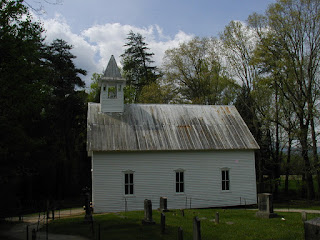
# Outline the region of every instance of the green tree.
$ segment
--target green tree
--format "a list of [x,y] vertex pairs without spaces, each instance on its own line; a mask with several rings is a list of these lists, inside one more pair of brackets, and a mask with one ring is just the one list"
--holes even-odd
[[99,81],[101,77],[104,74],[100,73],[102,74],[97,73],[93,73],[92,78],[91,76],[92,83],[90,85],[90,90],[88,96],[88,102],[94,102],[99,103],[100,101],[100,97],[101,89],[99,85]]
[[[46,92],[42,79],[43,73],[41,66],[41,56],[42,41],[41,34],[43,30],[40,24],[32,22],[32,18],[27,9],[22,3],[22,1],[8,1],[2,0],[0,11],[0,82],[1,86],[0,91],[0,123],[3,139],[0,144],[1,153],[6,155],[2,159],[6,159],[11,155],[15,153],[28,152],[28,148],[32,145],[33,141],[32,131],[27,130],[29,124],[33,121],[37,121],[41,111],[43,102]],[[14,151],[15,146],[22,149]],[[25,157],[20,156],[21,160]]]
[[[278,178],[280,166],[277,159],[272,162],[272,152],[270,128],[271,124],[268,118],[266,118],[270,109],[270,102],[272,102],[272,95],[268,89],[268,86],[261,81],[261,75],[259,72],[255,62],[253,61],[257,42],[257,35],[247,25],[237,21],[231,21],[225,28],[222,34],[220,34],[220,39],[222,43],[222,53],[226,60],[226,67],[233,77],[242,83],[242,89],[238,96],[235,105],[257,141],[260,147],[260,150],[256,152],[256,160],[258,184],[258,192],[264,191],[263,180],[263,175],[265,174],[272,175],[273,180],[274,179]],[[278,169],[271,170],[266,166],[278,166]]]
[[1,164],[0,175],[0,186],[7,195],[0,200],[0,211],[10,209],[17,201],[17,199],[27,199],[31,197],[22,191],[28,191],[28,179],[36,174],[37,163],[34,159],[36,151],[44,145],[43,139],[40,135],[38,127],[42,119],[41,113],[49,90],[45,80],[46,72],[42,62],[43,54],[42,56],[43,40],[41,36],[43,29],[41,24],[33,21],[27,7],[24,6],[22,0],[13,1],[7,0],[1,0],[0,3],[0,106],[0,130],[1,134],[0,149],[0,160]]
[[155,66],[150,66],[153,62],[152,57],[155,54],[148,52],[147,42],[145,44],[145,39],[141,34],[131,31],[128,35],[127,42],[124,46],[126,47],[124,54],[121,55],[122,59],[123,71],[124,76],[126,79],[127,90],[129,90],[131,96],[133,87],[134,91],[133,98],[136,103],[138,99],[143,87],[153,82],[157,79],[156,68]]
[[[53,178],[55,179],[54,185],[56,199],[64,199],[68,190],[71,190],[70,186],[72,186],[74,179],[72,178],[78,172],[73,172],[72,165],[79,165],[78,161],[82,158],[81,154],[83,154],[85,145],[86,107],[86,100],[87,96],[84,92],[79,90],[85,85],[80,75],[87,75],[85,70],[76,68],[73,61],[76,57],[71,52],[72,46],[68,45],[64,40],[58,39],[46,47],[45,64],[48,70],[48,85],[50,88],[50,96],[43,112],[48,131],[46,133],[47,147],[47,151],[51,152],[50,156],[55,166],[55,170]],[[66,187],[66,182],[70,183]],[[80,179],[75,179],[77,182]]]
[[234,100],[238,86],[235,81],[231,80],[227,75],[225,69],[222,67],[221,60],[217,51],[217,40],[213,38],[195,38],[188,42],[180,44],[178,48],[169,49],[165,53],[163,68],[164,77],[167,81],[172,83],[177,86],[177,90],[184,102],[189,102],[197,104],[228,104]]
[[[282,94],[290,104],[298,120],[299,129],[297,136],[301,146],[301,153],[304,160],[305,166],[304,172],[307,183],[307,194],[308,198],[314,198],[314,189],[312,175],[314,169],[310,160],[309,154],[309,138],[311,135],[312,140],[314,161],[317,166],[318,160],[315,134],[310,134],[310,128],[313,129],[312,122],[316,111],[315,105],[319,97],[318,88],[319,82],[318,78],[320,55],[320,41],[319,37],[320,29],[319,21],[320,15],[320,2],[312,0],[278,0],[277,3],[270,5],[265,15],[258,17],[256,15],[251,18],[252,24],[258,31],[261,39],[260,44],[261,52],[266,52],[263,56],[265,65],[269,65],[269,72],[276,76],[275,82]],[[316,170],[320,185],[320,178],[319,169]],[[264,33],[262,29],[268,29]]]

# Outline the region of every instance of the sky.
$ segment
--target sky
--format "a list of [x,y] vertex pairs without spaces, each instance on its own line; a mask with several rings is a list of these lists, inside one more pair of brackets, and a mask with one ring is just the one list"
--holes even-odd
[[218,37],[228,23],[233,20],[245,22],[248,16],[254,12],[264,13],[268,5],[277,1],[275,0],[24,0],[35,9],[41,8],[41,11],[33,11],[34,16],[42,22],[45,29],[46,42],[50,43],[55,39],[59,38],[63,39],[73,46],[72,53],[76,56],[75,63],[77,67],[87,70],[88,74],[84,79],[89,88],[93,72],[102,73],[112,54],[120,67],[121,61],[120,55],[124,52],[127,34],[131,31],[142,34],[151,51],[155,54],[153,58],[156,66],[161,67],[163,57],[166,50],[170,48],[178,47],[180,43],[191,40],[194,36],[205,37]]

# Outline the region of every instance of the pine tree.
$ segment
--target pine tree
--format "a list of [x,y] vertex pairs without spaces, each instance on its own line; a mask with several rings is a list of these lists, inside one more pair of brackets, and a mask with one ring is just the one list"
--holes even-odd
[[127,79],[127,87],[131,92],[134,88],[134,93],[133,102],[136,102],[140,94],[143,87],[153,82],[157,79],[156,68],[157,67],[150,65],[155,62],[152,59],[153,53],[148,52],[149,48],[147,47],[147,43],[145,43],[145,38],[139,33],[135,33],[132,31],[128,34],[127,43],[123,46],[127,47],[123,55],[121,55],[122,59],[124,77]]

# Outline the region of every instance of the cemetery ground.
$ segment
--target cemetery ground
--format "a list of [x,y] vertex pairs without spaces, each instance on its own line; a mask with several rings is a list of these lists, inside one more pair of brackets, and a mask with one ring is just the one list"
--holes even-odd
[[[94,224],[85,223],[82,216],[52,221],[49,226],[49,232],[53,233],[77,235],[85,237],[89,239],[99,239],[99,234],[101,239],[178,239],[178,227],[182,227],[185,240],[192,239],[193,233],[193,219],[196,215],[201,221],[201,231],[202,239],[244,239],[284,239],[282,240],[304,239],[304,231],[301,213],[282,212],[278,213],[279,217],[270,219],[262,219],[255,216],[256,211],[241,209],[185,209],[183,217],[180,210],[173,210],[165,213],[166,219],[166,228],[165,233],[161,233],[160,218],[160,211],[153,210],[153,220],[157,223],[154,225],[144,225],[140,222],[144,217],[144,211],[137,211],[116,213],[98,214],[94,214]],[[308,213],[308,220],[313,218],[320,217],[320,213]],[[214,222],[216,212],[220,212],[220,221],[218,225]]]

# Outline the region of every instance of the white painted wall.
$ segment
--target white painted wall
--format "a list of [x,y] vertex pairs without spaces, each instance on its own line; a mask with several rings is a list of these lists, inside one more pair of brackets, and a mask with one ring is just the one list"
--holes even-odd
[[[127,203],[127,210],[142,210],[144,199],[152,199],[153,209],[159,208],[159,200],[161,196],[168,197],[168,209],[176,209],[190,207],[190,197],[192,208],[227,206],[239,205],[241,200],[243,205],[246,198],[246,204],[256,204],[256,185],[254,151],[250,150],[234,151],[222,151],[182,152],[178,151],[166,152],[119,152],[115,153],[93,152],[92,159],[92,183],[94,212],[111,212],[124,211]],[[124,192],[124,171],[129,170],[134,171],[134,196],[125,197]],[[185,169],[185,194],[176,194],[175,189],[175,169]],[[226,192],[221,191],[221,168],[230,168],[230,191]]]
[[[123,87],[125,86],[124,83],[114,83],[110,85],[112,86],[116,86],[117,90],[117,98],[111,99],[108,98],[108,88],[110,84],[108,83],[102,83],[101,88],[100,99],[101,107],[101,111],[104,112],[123,112],[124,108],[124,98]],[[121,88],[120,86],[121,84]]]

